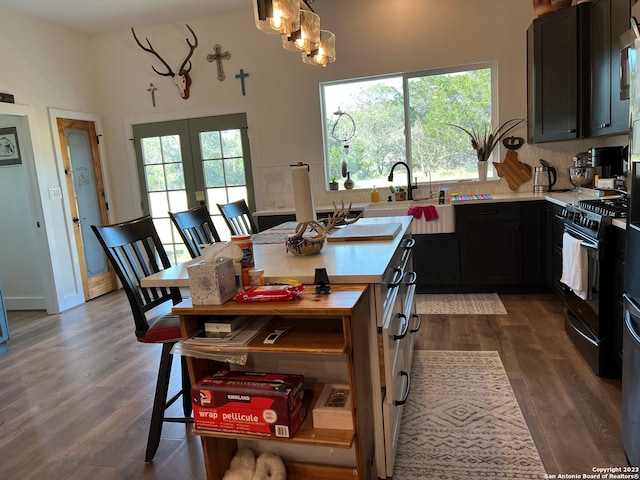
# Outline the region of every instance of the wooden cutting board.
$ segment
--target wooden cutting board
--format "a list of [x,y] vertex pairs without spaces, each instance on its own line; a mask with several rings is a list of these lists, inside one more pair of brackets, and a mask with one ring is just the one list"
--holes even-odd
[[510,150],[505,155],[504,163],[494,163],[494,167],[495,167],[499,176],[505,178],[511,190],[516,191],[521,184],[531,179],[532,173],[531,166],[523,163],[518,160],[516,151]]
[[367,241],[386,240],[392,240],[398,233],[401,229],[402,225],[399,223],[375,224],[361,225],[356,223],[345,226],[334,232],[327,238],[327,242]]

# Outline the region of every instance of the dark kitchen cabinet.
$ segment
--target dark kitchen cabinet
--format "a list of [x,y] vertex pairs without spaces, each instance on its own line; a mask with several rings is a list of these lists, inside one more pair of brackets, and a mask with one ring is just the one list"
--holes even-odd
[[565,295],[565,288],[560,281],[562,274],[563,239],[564,227],[564,221],[561,213],[565,207],[554,203],[549,203],[549,233],[548,237],[549,239],[547,251],[548,255],[548,287],[561,297]]
[[456,230],[459,236],[460,247],[461,285],[491,285],[520,284],[522,280],[522,228],[520,203],[513,203],[492,203],[456,206],[455,212],[456,222]]
[[528,97],[528,135],[530,143],[535,143],[576,139],[585,135],[588,112],[585,108],[588,104],[588,77],[587,73],[588,51],[588,27],[589,11],[588,4],[583,3],[570,8],[562,9],[534,20],[527,32]]
[[630,0],[597,0],[589,2],[589,36],[591,85],[589,133],[590,137],[624,133],[628,132],[629,112],[629,99],[621,100],[620,77],[620,36],[630,29]]
[[522,230],[522,283],[529,285],[543,285],[546,283],[547,271],[547,246],[548,230],[547,223],[549,203],[546,201],[521,202]]
[[448,287],[460,285],[460,261],[458,233],[444,233],[442,234],[420,234],[412,236],[415,241],[414,254],[414,269],[417,273],[417,293],[433,292],[437,290],[447,290]]

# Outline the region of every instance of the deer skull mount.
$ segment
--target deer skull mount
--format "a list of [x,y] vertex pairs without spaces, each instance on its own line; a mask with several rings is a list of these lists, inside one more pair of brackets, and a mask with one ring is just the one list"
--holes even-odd
[[198,45],[198,39],[194,32],[188,24],[185,24],[195,39],[193,45],[187,37],[186,41],[190,49],[190,51],[180,67],[176,75],[168,64],[153,48],[149,40],[145,37],[148,47],[146,47],[140,42],[132,26],[131,30],[134,38],[138,45],[145,51],[151,53],[162,62],[167,71],[166,72],[158,71],[153,65],[152,68],[158,75],[172,77],[180,92],[181,97],[184,99],[189,99],[191,80],[189,73],[192,67],[190,59],[195,49]]

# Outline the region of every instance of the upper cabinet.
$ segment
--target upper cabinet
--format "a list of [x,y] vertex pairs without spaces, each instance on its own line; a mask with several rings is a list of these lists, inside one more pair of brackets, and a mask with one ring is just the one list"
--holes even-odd
[[591,97],[589,131],[588,136],[593,137],[627,132],[629,124],[629,99],[621,100],[620,75],[620,36],[630,29],[630,0],[598,0],[590,3],[589,41],[590,49]]
[[620,35],[629,29],[630,0],[594,0],[552,13],[534,20],[527,33],[528,97],[528,134],[530,143],[537,143],[625,133],[628,129],[628,100],[621,100],[619,75],[620,65]]

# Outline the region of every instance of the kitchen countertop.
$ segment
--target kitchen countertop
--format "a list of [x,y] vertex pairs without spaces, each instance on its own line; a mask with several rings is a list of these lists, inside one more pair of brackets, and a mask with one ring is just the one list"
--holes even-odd
[[[466,204],[489,203],[544,200],[552,202],[562,206],[569,204],[575,204],[581,200],[600,198],[596,194],[596,190],[587,188],[583,188],[582,194],[575,191],[561,192],[548,192],[542,193],[522,192],[491,194],[491,199],[471,200],[461,200],[453,201],[452,204],[457,205]],[[255,216],[288,215],[295,214],[295,207],[284,207],[282,208],[274,208],[261,210],[254,213]],[[351,207],[353,211],[360,211],[366,209],[371,203],[353,203]],[[316,213],[331,213],[334,209],[333,205],[329,206],[320,206],[316,207]],[[624,229],[626,228],[626,219],[614,218],[611,223],[615,226]],[[424,198],[425,202],[434,202]],[[416,200],[419,204],[422,200]],[[390,202],[391,205],[396,202]]]
[[403,226],[392,240],[357,241],[345,242],[326,242],[319,254],[304,256],[294,255],[286,252],[284,244],[266,244],[254,245],[254,261],[256,269],[264,269],[265,282],[273,283],[290,279],[295,279],[304,284],[314,284],[315,268],[325,268],[331,283],[339,284],[358,283],[381,283],[385,272],[400,242],[410,226],[412,219],[411,215],[391,217],[363,218],[357,222],[362,225],[377,224],[399,223]]

